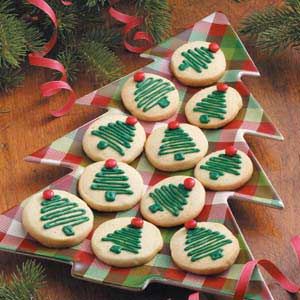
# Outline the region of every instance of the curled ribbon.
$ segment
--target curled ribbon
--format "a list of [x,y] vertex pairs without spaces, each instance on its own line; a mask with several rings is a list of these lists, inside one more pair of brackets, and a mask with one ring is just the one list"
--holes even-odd
[[[123,30],[124,36],[124,47],[131,52],[136,53],[141,53],[150,48],[154,43],[152,36],[148,33],[143,31],[138,31],[134,34],[133,39],[134,41],[143,40],[148,42],[148,45],[142,46],[135,46],[128,42],[127,39],[128,34],[135,28],[139,26],[144,22],[144,18],[143,17],[131,16],[123,13],[119,11],[112,7],[109,8],[109,13],[112,17],[118,21],[123,23],[126,24]],[[114,1],[114,3],[118,2],[119,1]]]
[[[56,94],[63,90],[69,91],[68,99],[64,106],[57,110],[51,112],[52,116],[58,117],[62,116],[70,111],[77,97],[71,86],[67,83],[67,75],[66,71],[64,67],[59,61],[45,57],[53,48],[57,41],[57,21],[55,13],[51,7],[43,0],[27,0],[27,2],[33,5],[41,10],[48,15],[52,22],[54,26],[54,31],[49,41],[46,43],[41,51],[29,53],[28,57],[30,65],[51,69],[60,72],[61,76],[60,80],[47,82],[40,86],[41,93],[43,97],[48,97]],[[72,2],[66,1],[61,0],[61,3],[67,6],[72,5]]]
[[[296,293],[300,291],[300,285],[296,284],[289,279],[279,270],[277,266],[269,260],[265,259],[261,259],[259,260],[252,260],[246,263],[243,268],[239,279],[236,286],[235,293],[233,297],[234,300],[240,300],[244,299],[249,282],[254,271],[256,266],[260,265],[279,283],[282,288],[291,293]],[[300,262],[300,236],[296,236],[291,240],[291,244],[297,256],[299,264]],[[188,300],[199,300],[199,293],[194,293],[189,296]]]

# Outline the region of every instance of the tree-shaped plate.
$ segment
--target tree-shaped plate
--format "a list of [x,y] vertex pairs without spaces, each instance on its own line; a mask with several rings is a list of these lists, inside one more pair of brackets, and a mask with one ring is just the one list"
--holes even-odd
[[[236,88],[240,93],[243,99],[243,108],[235,119],[223,129],[204,131],[209,142],[209,152],[221,149],[228,145],[232,144],[249,155],[254,163],[254,173],[250,181],[237,191],[227,192],[207,192],[205,207],[198,217],[199,221],[210,221],[223,223],[234,233],[240,242],[241,252],[234,265],[227,271],[216,276],[200,276],[185,272],[177,268],[173,263],[170,256],[169,245],[170,238],[177,229],[161,229],[164,240],[163,250],[149,263],[139,267],[122,269],[110,267],[97,260],[91,251],[90,244],[91,233],[89,237],[78,246],[67,249],[47,249],[34,240],[24,231],[21,221],[22,210],[27,200],[4,213],[0,217],[0,249],[72,264],[72,275],[87,280],[122,288],[137,290],[143,289],[151,282],[157,282],[194,289],[221,295],[232,295],[243,265],[253,257],[236,222],[227,202],[228,198],[251,201],[261,204],[279,208],[283,207],[282,202],[253,154],[244,139],[246,133],[282,140],[282,136],[271,122],[259,104],[250,93],[241,80],[242,75],[259,76],[259,73],[243,45],[229,23],[225,15],[221,13],[214,13],[196,23],[192,27],[143,54],[143,57],[151,57],[154,61],[140,70],[147,72],[158,74],[172,80],[178,89],[182,103],[181,107],[177,114],[165,122],[176,119],[182,122],[186,121],[183,111],[184,103],[200,89],[190,88],[182,85],[173,78],[169,70],[169,61],[174,50],[188,41],[203,40],[219,43],[225,55],[227,62],[227,71],[221,80]],[[27,157],[27,161],[64,166],[70,168],[71,172],[50,185],[51,188],[62,189],[76,194],[78,178],[86,166],[92,163],[83,152],[81,142],[84,133],[92,120],[47,146]],[[88,105],[94,105],[108,109],[107,114],[126,112],[121,102],[120,91],[129,75],[77,100],[77,104]],[[192,170],[174,173],[161,172],[153,168],[143,154],[131,164],[141,173],[146,188],[169,176],[180,174],[192,175]],[[256,272],[251,279],[246,299],[273,299],[260,273]],[[134,216],[139,214],[138,205],[131,210],[120,213],[95,213],[95,228],[103,222],[109,219],[124,216]],[[164,123],[142,122],[147,134]]]

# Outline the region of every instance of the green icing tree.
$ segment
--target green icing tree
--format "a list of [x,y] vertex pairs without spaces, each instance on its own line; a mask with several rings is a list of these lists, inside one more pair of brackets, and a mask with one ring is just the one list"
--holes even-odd
[[200,123],[209,123],[210,119],[211,118],[215,118],[223,120],[224,116],[227,112],[226,107],[226,92],[214,91],[213,92],[199,102],[196,103],[196,107],[192,110],[195,112],[199,112],[203,114],[199,118]]
[[99,126],[98,130],[93,130],[90,134],[97,136],[101,139],[97,146],[100,150],[107,149],[105,148],[110,147],[124,157],[125,153],[124,148],[129,149],[131,148],[131,145],[135,136],[135,130],[136,130],[135,126],[130,125],[118,120],[119,121],[108,123],[107,125],[103,125]]
[[225,237],[226,236],[217,231],[213,231],[209,229],[202,227],[198,227],[188,230],[187,232],[184,251],[187,252],[187,256],[189,256],[192,262],[202,259],[206,257],[210,257],[213,261],[219,259],[223,257],[223,248],[221,248],[227,244],[229,244],[233,242]]
[[114,253],[119,254],[123,251],[132,252],[130,253],[138,254],[140,249],[141,249],[141,244],[142,230],[143,229],[134,227],[131,225],[129,225],[121,229],[117,230],[116,230],[112,233],[109,234],[101,239],[102,241],[111,242],[114,244],[110,247],[110,251]]
[[164,137],[162,140],[159,150],[158,155],[161,155],[174,154],[174,159],[178,161],[179,160],[184,160],[185,158],[185,154],[194,153],[201,151],[197,148],[195,143],[188,133],[187,133],[181,128],[179,127],[175,129],[167,129],[166,128]]
[[182,183],[177,186],[173,184],[168,185],[162,185],[161,187],[157,188],[152,192],[148,195],[153,199],[154,203],[148,208],[152,213],[156,213],[158,211],[162,211],[166,210],[170,212],[174,216],[179,216],[180,212],[182,211],[184,207],[187,203],[187,198],[188,200],[190,190],[186,189]]
[[40,215],[41,214],[40,220],[44,222],[43,226],[45,230],[55,227],[63,225],[62,230],[66,236],[71,236],[75,234],[73,227],[80,224],[88,221],[90,219],[86,215],[86,210],[82,208],[79,208],[77,203],[73,202],[66,198],[62,198],[61,196],[56,195],[49,200],[43,200],[41,203]]
[[118,167],[113,168],[109,168],[103,167],[100,172],[96,173],[95,177],[91,186],[91,190],[98,190],[105,191],[105,200],[111,202],[115,200],[118,194],[131,195],[134,193],[130,188],[130,186],[128,183],[128,178],[125,174],[125,172]]
[[238,154],[231,156],[224,154],[220,154],[216,157],[212,157],[206,162],[202,165],[200,165],[200,169],[202,169],[206,170],[210,172],[209,175],[212,180],[217,180],[220,176],[224,176],[225,173],[227,173],[235,175],[240,175],[241,163],[241,156]]

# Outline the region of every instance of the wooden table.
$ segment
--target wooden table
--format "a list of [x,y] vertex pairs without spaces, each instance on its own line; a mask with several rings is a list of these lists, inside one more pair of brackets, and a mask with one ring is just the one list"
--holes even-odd
[[[256,258],[269,258],[281,267],[293,280],[300,281],[298,265],[293,252],[289,245],[290,237],[299,233],[300,198],[299,200],[300,158],[300,53],[289,50],[279,57],[266,57],[251,46],[249,41],[244,42],[262,74],[262,78],[244,78],[245,83],[267,112],[284,135],[286,141],[282,142],[248,136],[247,141],[284,201],[286,209],[278,210],[240,201],[231,201],[231,207],[251,249]],[[68,115],[54,120],[49,114],[49,109],[60,106],[66,100],[62,95],[50,100],[40,99],[38,85],[49,78],[48,72],[31,68],[28,72],[24,86],[7,95],[1,95],[0,110],[9,109],[8,113],[0,115],[0,191],[0,208],[1,212],[17,204],[23,199],[67,173],[67,169],[27,163],[23,161],[23,157],[29,154],[97,116],[100,110],[95,107],[76,106]],[[81,281],[70,277],[70,267],[46,261],[42,261],[47,273],[48,284],[44,294],[53,299],[108,299],[141,299],[186,299],[189,291],[182,289],[152,284],[145,292],[137,293],[127,292]],[[244,1],[240,4],[230,0],[226,1],[175,0],[171,1],[173,18],[173,35],[181,31],[188,25],[217,10],[223,11],[229,18],[235,28],[243,16],[274,1]],[[18,255],[0,253],[0,269],[7,273],[15,270],[15,266],[26,259]],[[147,64],[147,60],[139,59],[136,55],[123,51],[121,57],[126,65],[126,72],[130,72],[140,66]],[[279,288],[270,277],[265,276],[276,299],[300,299],[300,296],[290,296]],[[81,96],[97,88],[90,80],[83,78],[77,82],[75,89]]]

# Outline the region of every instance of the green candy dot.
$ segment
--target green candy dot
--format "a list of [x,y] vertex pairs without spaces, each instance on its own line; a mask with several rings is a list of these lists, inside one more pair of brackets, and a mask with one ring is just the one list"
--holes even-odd
[[176,161],[180,161],[185,159],[184,155],[182,154],[184,153],[176,153],[174,156],[174,158]]
[[217,172],[212,171],[211,173],[210,171],[210,179],[215,180],[217,180],[219,177],[219,173]]
[[101,150],[102,150],[108,147],[108,143],[105,141],[100,141],[97,145],[97,147]]
[[165,98],[161,99],[158,103],[158,105],[162,108],[168,107],[167,106],[171,103]]
[[112,191],[108,191],[106,192],[105,193],[105,200],[109,202],[113,202],[114,201],[116,197],[116,193]]
[[200,123],[206,124],[209,123],[210,120],[209,119],[208,115],[201,115],[199,119]]

